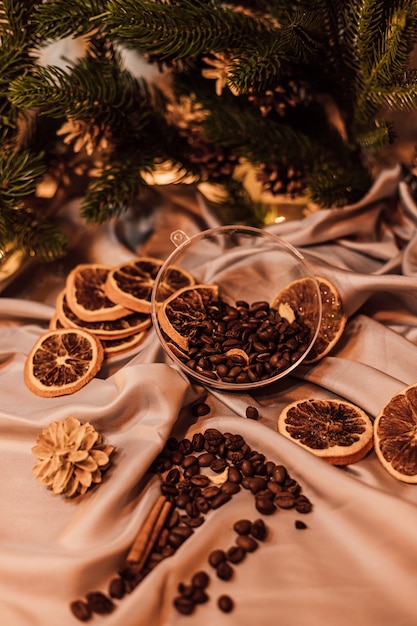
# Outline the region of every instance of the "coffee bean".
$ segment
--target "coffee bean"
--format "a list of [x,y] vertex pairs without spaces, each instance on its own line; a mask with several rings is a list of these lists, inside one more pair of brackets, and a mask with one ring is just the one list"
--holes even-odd
[[226,554],[224,550],[220,549],[215,549],[209,554],[208,561],[211,566],[215,568],[217,568],[220,564],[222,562],[226,560]]
[[193,449],[192,443],[189,439],[185,438],[184,439],[180,441],[178,445],[178,449],[182,454],[187,455],[191,453]]
[[231,494],[223,491],[220,491],[211,501],[211,508],[214,509],[220,508],[222,506],[226,503],[231,499]]
[[307,527],[307,526],[304,521],[299,520],[295,520],[295,527],[298,529],[306,529]]
[[232,611],[234,607],[234,603],[231,597],[227,595],[221,595],[218,599],[217,603],[220,610],[225,613],[228,613]]
[[201,604],[205,603],[209,600],[209,596],[203,588],[195,587],[191,598],[194,603],[197,604]]
[[250,533],[251,529],[251,524],[250,520],[245,519],[241,519],[241,520],[236,521],[233,526],[233,528],[237,534],[242,535],[246,535]]
[[283,509],[287,509],[291,508],[295,506],[296,499],[294,495],[289,492],[286,492],[282,491],[281,493],[276,495],[275,500],[275,504],[276,502],[277,506]]
[[246,417],[249,419],[258,420],[259,418],[259,412],[257,408],[253,406],[248,406],[246,409]]
[[167,483],[175,484],[179,481],[180,477],[180,472],[178,468],[172,468],[168,473],[166,476],[165,481]]
[[235,483],[231,481],[226,481],[220,486],[220,490],[231,495],[233,495],[239,492],[240,488],[239,484]]
[[216,485],[209,485],[209,486],[203,489],[202,488],[201,494],[204,498],[208,500],[212,500],[215,497],[220,493],[220,487]]
[[92,615],[92,611],[86,601],[80,600],[74,600],[70,605],[70,609],[74,616],[80,621],[84,622],[90,620]]
[[296,499],[295,504],[295,508],[297,512],[302,513],[309,513],[312,509],[312,505],[310,501],[306,496],[302,495],[301,495]]
[[234,571],[231,565],[226,561],[222,561],[218,566],[216,569],[216,573],[219,578],[226,581],[231,579],[233,577]]
[[254,474],[254,469],[250,461],[246,459],[244,459],[240,465],[240,471],[244,477],[252,477]]
[[227,461],[223,458],[215,458],[210,464],[210,468],[213,472],[220,473],[224,471],[228,465]]
[[233,482],[239,485],[242,481],[242,475],[240,471],[236,468],[231,466],[228,469],[227,477],[228,475],[228,481]]
[[204,517],[200,515],[194,518],[187,516],[182,517],[182,522],[191,528],[196,528],[202,525],[204,521]]
[[250,526],[250,533],[252,537],[260,541],[264,541],[266,539],[268,532],[267,528],[263,519],[259,518],[254,521]]
[[199,464],[198,457],[194,456],[196,455],[188,454],[184,459],[182,465],[183,468],[186,469],[192,466],[193,465],[197,465]]
[[256,540],[250,536],[248,535],[239,535],[236,539],[236,544],[247,552],[253,552],[258,548],[258,544]]
[[273,514],[276,510],[276,506],[273,501],[269,497],[265,496],[255,496],[255,506],[258,512],[264,515],[269,515]]
[[209,467],[211,463],[215,460],[215,455],[212,453],[207,453],[209,452],[201,454],[198,458],[198,462],[201,468],[202,467]]
[[174,605],[178,612],[184,615],[191,615],[195,609],[195,605],[191,598],[186,597],[181,595],[174,598]]
[[109,594],[111,598],[120,599],[124,597],[125,593],[125,587],[123,579],[119,577],[115,577],[117,578],[112,579],[109,586]]
[[208,404],[202,402],[197,404],[193,406],[192,411],[193,415],[196,417],[201,417],[206,415],[210,412],[210,408]]
[[226,554],[227,558],[231,563],[236,564],[237,564],[243,561],[246,555],[246,551],[243,547],[236,545],[237,546],[233,546],[227,550]]
[[192,576],[191,583],[194,587],[198,587],[203,589],[207,587],[209,583],[210,579],[208,573],[203,570],[201,570],[197,572]]
[[91,592],[87,594],[86,598],[91,611],[98,614],[109,614],[114,610],[115,606],[112,600],[103,593],[99,591],[95,592]]
[[286,468],[282,465],[277,465],[273,471],[273,472],[272,476],[275,482],[282,485],[287,477],[287,472]]
[[195,486],[201,487],[205,487],[209,485],[210,484],[210,480],[208,476],[201,474],[197,474],[192,476],[190,479],[191,484]]
[[194,452],[200,452],[203,450],[204,446],[204,436],[200,433],[195,433],[192,438],[192,445]]

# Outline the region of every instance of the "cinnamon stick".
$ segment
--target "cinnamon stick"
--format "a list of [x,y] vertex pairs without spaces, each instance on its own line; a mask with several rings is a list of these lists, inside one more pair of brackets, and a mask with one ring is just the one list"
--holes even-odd
[[172,507],[172,503],[166,499],[165,495],[161,495],[155,503],[151,510],[149,515],[140,529],[130,550],[127,557],[128,564],[134,566],[135,570],[140,571],[146,562],[147,559],[157,541]]

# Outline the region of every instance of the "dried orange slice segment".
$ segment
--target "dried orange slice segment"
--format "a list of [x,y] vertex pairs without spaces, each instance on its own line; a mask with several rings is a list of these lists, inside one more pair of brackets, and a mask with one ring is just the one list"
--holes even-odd
[[377,457],[387,471],[398,480],[408,483],[417,484],[417,382],[393,396],[376,417],[374,424],[374,444]]
[[25,362],[24,379],[28,388],[37,395],[44,397],[55,397],[74,393],[83,387],[97,374],[101,367],[104,355],[103,348],[100,341],[84,330],[76,329],[59,329],[46,331],[35,343]]
[[[151,313],[151,297],[154,283],[159,271],[163,264],[162,260],[150,257],[139,257],[131,262],[122,264],[112,269],[108,276],[106,284],[106,292],[109,297],[121,305],[138,312]],[[181,268],[173,266],[164,271],[164,280],[160,283],[158,291],[160,301],[164,300],[179,289],[194,284],[194,279],[190,274]]]
[[131,310],[117,303],[108,296],[105,291],[106,280],[111,268],[105,265],[92,263],[88,264],[79,264],[68,274],[66,284],[67,299],[69,305],[79,319],[91,322],[114,320],[121,318],[132,312]]
[[[330,352],[340,339],[344,331],[347,319],[340,294],[334,284],[327,278],[320,276],[315,276],[319,285],[322,307],[322,315],[318,335],[304,362],[306,364],[317,362]],[[278,309],[282,316],[287,318],[296,312],[301,320],[308,324],[313,317],[316,306],[316,292],[312,281],[308,277],[293,281],[276,295],[271,303],[271,307]]]
[[170,339],[174,341],[182,350],[187,351],[190,339],[199,331],[199,325],[207,319],[207,307],[212,306],[218,299],[219,289],[217,285],[213,284],[198,284],[191,287],[185,287],[176,292],[165,301],[159,309],[157,314],[159,323],[162,329]]
[[72,310],[69,305],[67,299],[66,291],[64,290],[58,294],[56,301],[56,313],[59,323],[66,328],[76,328],[86,330],[99,339],[103,340],[114,339],[119,339],[130,336],[148,329],[151,325],[151,315],[134,312],[116,320],[91,321],[89,322],[81,320]]
[[307,400],[296,401],[286,406],[281,412],[278,419],[277,428],[279,433],[333,465],[345,465],[357,462],[363,458],[373,446],[373,424],[368,415],[361,409],[355,405],[343,400],[331,399],[305,399]]

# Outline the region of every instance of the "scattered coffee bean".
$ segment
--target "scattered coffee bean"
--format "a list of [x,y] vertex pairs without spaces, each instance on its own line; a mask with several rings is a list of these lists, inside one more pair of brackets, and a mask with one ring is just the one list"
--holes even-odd
[[217,603],[220,610],[225,613],[228,613],[232,611],[234,607],[234,603],[231,597],[227,595],[221,595],[218,599]]
[[216,569],[220,564],[221,563],[227,559],[226,554],[224,550],[220,549],[215,549],[209,554],[208,561],[211,566]]
[[259,418],[259,412],[257,408],[253,406],[248,406],[246,409],[246,417],[249,419],[258,420]]
[[308,513],[312,510],[312,506],[311,502],[306,496],[302,495],[301,495],[296,499],[295,504],[295,508],[297,512],[302,513]]
[[233,546],[227,550],[226,554],[227,558],[231,563],[236,564],[240,563],[245,558],[246,554],[246,550],[240,546],[235,545],[237,546]]
[[192,596],[192,601],[196,604],[201,604],[205,603],[209,600],[209,596],[203,588],[195,587]]
[[304,522],[300,520],[295,520],[295,527],[298,529],[305,529],[307,528],[307,524]]
[[216,573],[219,578],[226,581],[230,580],[233,576],[234,571],[232,566],[226,561],[222,561],[218,566],[216,569]]
[[210,406],[203,402],[193,405],[192,412],[195,417],[201,417],[206,415],[211,412],[210,411]]
[[248,535],[239,535],[236,539],[236,544],[247,552],[253,552],[258,548],[258,544],[256,540],[252,537]]
[[249,519],[242,519],[237,521],[236,521],[233,526],[233,530],[240,535],[246,535],[250,533],[252,524]]
[[258,512],[264,515],[269,515],[274,514],[277,508],[272,499],[265,495],[257,495],[255,498],[255,506]]
[[89,620],[92,616],[92,612],[87,602],[83,600],[76,600],[70,603],[70,609],[74,616],[80,621],[85,622]]
[[174,605],[178,612],[184,615],[191,615],[195,609],[195,605],[191,598],[186,597],[181,595],[174,598]]
[[203,570],[197,572],[192,576],[191,583],[194,587],[202,588],[206,588],[208,586],[210,579],[208,573]]
[[263,519],[259,518],[254,521],[254,522],[250,524],[250,534],[256,539],[263,542],[266,538],[268,533],[267,528]]
[[113,602],[110,598],[100,591],[92,592],[87,594],[86,598],[89,607],[93,613],[102,614],[109,614],[114,610],[115,606]]
[[121,577],[117,577],[113,579],[112,579],[109,586],[109,593],[110,597],[116,599],[120,599],[124,597],[125,593],[125,587],[123,579]]

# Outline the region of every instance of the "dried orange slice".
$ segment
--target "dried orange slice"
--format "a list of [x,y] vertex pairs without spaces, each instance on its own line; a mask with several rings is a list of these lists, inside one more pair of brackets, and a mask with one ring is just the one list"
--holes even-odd
[[54,397],[74,393],[84,386],[97,374],[101,367],[104,355],[103,348],[100,341],[84,330],[76,329],[59,329],[46,331],[35,343],[25,362],[24,379],[28,388],[37,395],[44,397]]
[[393,396],[376,417],[374,424],[374,444],[377,457],[387,471],[398,480],[408,483],[417,483],[417,382]]
[[189,345],[189,341],[198,331],[199,325],[207,319],[207,308],[218,300],[219,289],[217,285],[213,284],[198,284],[191,287],[184,287],[169,297],[158,310],[158,320],[161,328],[171,340],[172,340],[183,350],[187,351]]
[[[108,276],[106,284],[106,292],[109,297],[121,305],[138,312],[151,313],[151,296],[156,277],[163,264],[162,260],[150,257],[139,257],[131,262],[122,264],[112,269]],[[194,279],[189,273],[178,267],[173,266],[164,271],[164,279],[158,290],[160,302],[181,288],[194,284]]]
[[[318,334],[315,341],[304,362],[306,364],[317,362],[330,352],[340,339],[344,331],[347,319],[340,294],[334,284],[328,279],[321,276],[315,276],[319,286],[322,305],[322,316]],[[316,306],[316,291],[310,278],[303,278],[294,281],[276,295],[270,306],[278,310],[282,316],[288,318],[296,311],[300,319],[308,325]]]
[[67,299],[66,291],[64,290],[58,294],[56,301],[56,313],[59,323],[66,328],[77,328],[86,330],[101,340],[118,339],[130,336],[148,329],[151,325],[151,315],[134,312],[116,320],[92,321],[88,322],[80,319],[69,306]]
[[279,433],[333,465],[345,465],[354,463],[362,459],[373,446],[373,427],[371,419],[364,411],[355,405],[343,400],[331,399],[305,399],[307,400],[296,401],[286,406],[279,415],[277,427]]
[[129,351],[135,348],[142,343],[147,335],[146,331],[143,331],[127,337],[110,339],[105,340],[101,340],[104,350],[104,354],[105,358],[117,356],[124,353]]
[[110,299],[106,293],[104,287],[109,273],[112,268],[102,264],[87,263],[78,265],[68,274],[66,284],[67,299],[69,305],[79,319],[91,322],[114,320],[121,318],[132,312],[132,311]]

